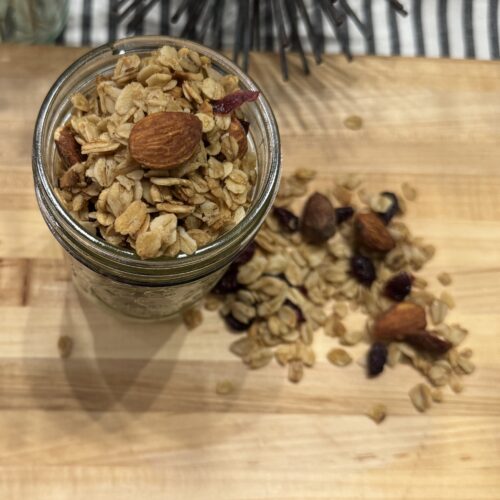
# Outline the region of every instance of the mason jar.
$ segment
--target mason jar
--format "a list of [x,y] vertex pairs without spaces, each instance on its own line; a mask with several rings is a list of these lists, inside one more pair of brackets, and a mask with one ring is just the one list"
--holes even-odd
[[279,185],[281,156],[279,133],[273,113],[265,96],[261,93],[257,100],[242,107],[245,119],[251,123],[248,139],[250,148],[255,152],[257,161],[257,178],[250,207],[244,219],[213,242],[199,249],[192,255],[181,254],[175,258],[164,257],[143,261],[132,250],[112,245],[84,229],[64,208],[54,191],[57,181],[55,173],[56,148],[54,142],[54,130],[69,118],[71,109],[70,97],[77,92],[88,93],[95,85],[96,75],[111,74],[119,57],[128,54],[145,55],[166,44],[178,48],[186,47],[212,58],[214,69],[223,74],[235,74],[239,79],[241,88],[247,90],[259,90],[256,84],[227,58],[212,50],[190,41],[167,37],[145,36],[125,39],[99,47],[85,54],[65,70],[52,87],[43,102],[35,126],[32,161],[36,195],[42,215],[51,232],[66,252],[73,280],[78,290],[93,299],[127,316],[155,320],[172,316],[190,307],[202,298],[216,283],[228,266],[252,240],[272,206]]

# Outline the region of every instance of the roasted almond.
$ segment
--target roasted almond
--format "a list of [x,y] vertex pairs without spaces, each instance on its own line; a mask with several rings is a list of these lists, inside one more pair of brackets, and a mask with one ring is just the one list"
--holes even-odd
[[61,159],[66,167],[69,168],[76,163],[86,161],[86,155],[81,154],[81,147],[76,140],[71,130],[67,125],[57,131],[55,135],[55,143]]
[[395,242],[388,230],[380,218],[373,212],[367,213],[360,213],[356,216],[355,223],[356,232],[359,243],[365,247],[365,248],[381,252],[387,252],[391,250],[395,247]]
[[190,159],[197,151],[202,135],[202,123],[197,117],[189,113],[179,112],[159,112],[147,116],[135,124],[130,134],[129,141],[129,148],[131,156],[139,163],[149,168],[164,169],[176,167]]
[[241,123],[236,117],[232,117],[230,125],[228,131],[229,135],[235,139],[238,145],[238,151],[237,158],[242,158],[246,153],[248,149],[248,144],[245,129]]
[[425,310],[419,305],[408,302],[403,302],[397,304],[390,308],[377,318],[374,324],[372,334],[375,339],[385,341],[404,340],[406,335],[425,329],[427,324]]
[[300,231],[305,240],[314,244],[319,244],[324,242],[334,235],[336,228],[336,216],[335,211],[329,199],[320,193],[316,192],[310,196],[305,205],[300,220]]

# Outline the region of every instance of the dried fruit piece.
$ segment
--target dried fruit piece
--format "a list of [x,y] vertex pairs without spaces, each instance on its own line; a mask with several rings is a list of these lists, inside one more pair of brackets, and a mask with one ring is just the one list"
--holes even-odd
[[453,345],[449,340],[443,339],[432,333],[424,330],[411,332],[405,334],[404,339],[409,344],[418,349],[434,355],[444,355]]
[[384,253],[390,251],[395,247],[395,243],[390,233],[377,215],[372,212],[367,213],[361,213],[356,216],[355,225],[358,241],[366,248]]
[[253,319],[249,320],[249,322],[248,323],[244,323],[235,318],[232,314],[224,315],[224,319],[228,327],[235,332],[243,332],[247,330],[251,325],[253,323]]
[[276,207],[273,209],[273,213],[282,229],[287,232],[290,233],[296,232],[299,228],[299,218],[289,210],[285,208],[281,207]]
[[247,102],[255,101],[259,95],[259,91],[251,91],[247,90],[245,91],[239,90],[227,95],[221,99],[216,100],[212,101],[212,108],[214,113],[221,114],[226,114],[230,113],[242,105]]
[[367,356],[367,367],[369,376],[373,377],[379,375],[383,371],[385,364],[387,360],[388,351],[386,345],[380,342],[374,342],[371,346]]
[[404,340],[406,334],[425,329],[427,325],[426,316],[424,308],[416,304],[408,302],[402,302],[393,306],[377,318],[373,326],[372,334],[375,339],[387,341],[400,340]]
[[251,260],[255,253],[256,248],[256,244],[252,241],[239,253],[237,257],[234,261],[233,264],[238,265],[242,265]]
[[400,302],[404,300],[411,292],[413,277],[412,275],[406,272],[402,272],[393,276],[391,279],[387,281],[384,288],[384,292],[386,296],[396,301]]
[[287,306],[293,309],[296,314],[297,318],[297,323],[302,323],[306,321],[306,319],[301,308],[294,303],[288,299],[286,299],[282,305]]
[[55,142],[57,150],[61,159],[66,167],[69,168],[76,163],[83,162],[85,161],[87,157],[81,153],[81,146],[76,140],[69,126],[65,126],[56,132]]
[[339,207],[335,209],[335,214],[337,226],[348,220],[354,215],[354,208],[350,206],[345,206],[343,207]]
[[159,112],[147,116],[136,123],[131,130],[129,138],[129,150],[132,157],[138,162],[149,168],[165,169],[178,166],[191,158],[196,152],[202,136],[202,124],[198,117],[189,113],[179,112]]
[[234,293],[240,289],[241,285],[237,282],[238,266],[232,264],[225,273],[212,290],[213,293],[218,294],[225,294]]
[[383,421],[384,421],[387,415],[387,407],[383,404],[378,403],[373,406],[367,414],[368,417],[372,419],[375,423],[379,424]]
[[335,211],[329,199],[320,193],[316,192],[308,198],[305,204],[300,221],[300,231],[305,240],[314,244],[319,244],[326,241],[335,234],[336,226],[336,220]]
[[228,131],[229,135],[235,140],[238,145],[238,151],[236,159],[242,158],[246,154],[248,150],[248,144],[245,130],[240,122],[236,117],[232,117],[230,125]]
[[357,281],[366,286],[370,286],[375,281],[376,277],[376,272],[373,263],[369,258],[362,255],[356,255],[351,258],[350,263],[351,274],[357,279]]
[[377,212],[377,214],[387,226],[393,217],[401,211],[398,197],[392,192],[382,192],[381,195],[387,198],[391,201],[389,208],[387,208],[385,212]]

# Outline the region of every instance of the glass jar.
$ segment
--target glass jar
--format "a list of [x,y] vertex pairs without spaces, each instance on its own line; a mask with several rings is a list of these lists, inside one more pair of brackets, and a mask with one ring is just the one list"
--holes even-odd
[[249,142],[257,157],[257,179],[251,204],[244,219],[232,229],[191,256],[183,255],[173,258],[142,260],[131,250],[114,246],[86,231],[63,207],[53,189],[56,182],[54,168],[56,151],[53,138],[55,129],[70,116],[71,105],[70,96],[76,92],[88,93],[95,84],[95,76],[102,74],[110,74],[119,57],[126,54],[144,55],[164,45],[171,45],[177,48],[186,47],[212,58],[213,68],[223,74],[237,74],[242,89],[258,90],[256,84],[236,66],[221,54],[193,42],[168,37],[144,36],[125,39],[99,47],[87,53],[68,67],[51,88],[42,105],[35,126],[32,160],[36,194],[41,212],[51,232],[66,251],[71,268],[73,280],[78,289],[94,299],[128,316],[153,320],[170,317],[193,305],[217,282],[227,267],[252,240],[272,206],[279,184],[281,155],[279,134],[274,116],[266,98],[261,94],[255,102],[245,105],[242,109],[250,123]]

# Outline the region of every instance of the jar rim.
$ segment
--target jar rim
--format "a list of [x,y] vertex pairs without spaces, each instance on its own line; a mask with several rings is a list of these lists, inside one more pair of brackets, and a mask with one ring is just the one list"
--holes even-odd
[[[253,235],[257,231],[264,210],[264,217],[271,208],[279,185],[281,156],[280,149],[280,139],[276,120],[268,101],[253,80],[225,56],[212,49],[188,40],[164,36],[139,36],[126,38],[100,46],[84,54],[70,65],[57,79],[47,94],[40,109],[35,125],[32,162],[38,201],[41,206],[43,197],[48,203],[53,215],[64,230],[76,235],[80,243],[92,252],[109,263],[115,262],[123,266],[130,266],[137,272],[142,273],[179,271],[192,266],[202,266],[215,259],[222,254],[232,242],[248,240],[247,235]],[[163,257],[145,260],[140,259],[134,251],[115,246],[89,232],[66,210],[57,196],[44,166],[43,139],[49,111],[64,84],[88,63],[106,55],[115,56],[157,49],[165,44],[177,48],[186,47],[211,58],[218,67],[227,73],[236,74],[243,89],[250,90],[257,90],[261,93],[254,103],[263,117],[265,132],[272,147],[268,148],[267,157],[269,169],[261,191],[252,202],[248,211],[243,220],[212,242],[202,247],[191,255],[181,254],[174,258]]]

